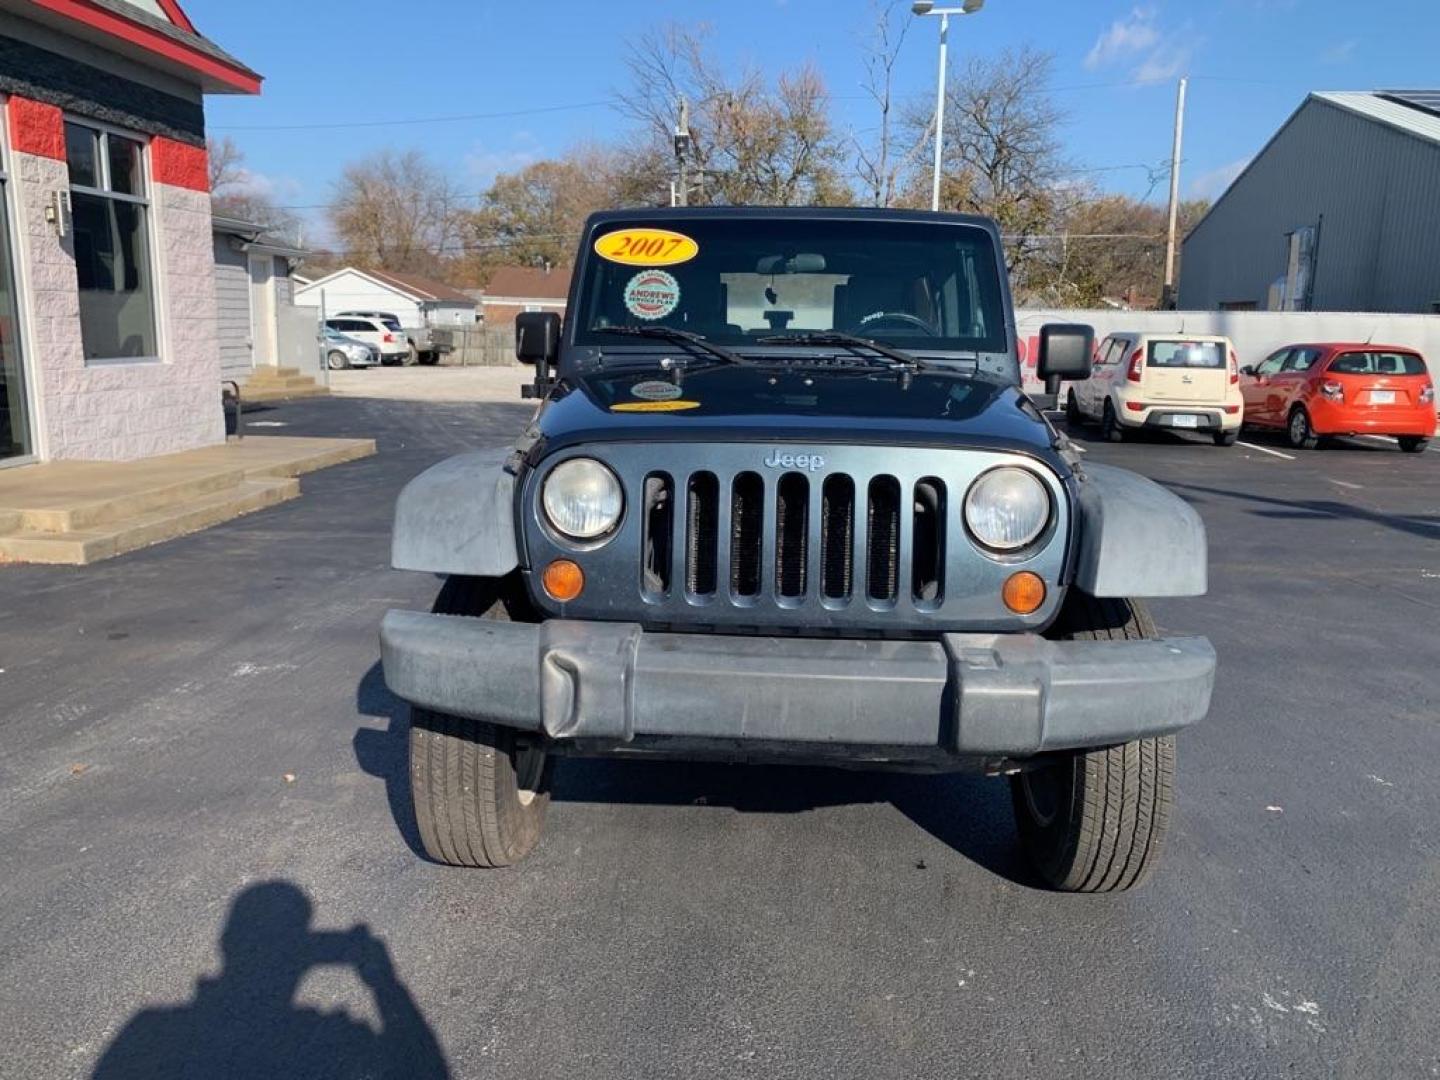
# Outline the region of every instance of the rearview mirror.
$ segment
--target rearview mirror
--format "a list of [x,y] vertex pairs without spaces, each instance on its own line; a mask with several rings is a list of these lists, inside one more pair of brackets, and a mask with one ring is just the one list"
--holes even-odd
[[516,343],[515,348],[517,359],[526,364],[549,367],[557,360],[562,318],[555,312],[526,312],[517,315],[515,323]]
[[1084,324],[1046,324],[1040,329],[1037,374],[1044,384],[1047,395],[1058,395],[1061,380],[1077,381],[1089,378],[1092,368],[1094,345],[1094,329]]

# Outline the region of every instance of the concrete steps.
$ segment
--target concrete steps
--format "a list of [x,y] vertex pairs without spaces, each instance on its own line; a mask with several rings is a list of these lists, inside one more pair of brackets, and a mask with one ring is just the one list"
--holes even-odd
[[323,396],[328,394],[328,388],[317,383],[313,378],[301,374],[298,368],[258,366],[241,388],[242,399],[247,402],[261,402],[297,398]]
[[19,509],[17,529],[47,533],[70,533],[93,529],[236,488],[247,477],[244,468],[202,474],[171,482],[159,480],[137,485],[135,490],[56,507]]
[[133,462],[62,462],[22,467],[0,473],[0,561],[84,565],[198,530],[299,496],[299,475],[375,453],[373,440],[253,437],[207,448]]

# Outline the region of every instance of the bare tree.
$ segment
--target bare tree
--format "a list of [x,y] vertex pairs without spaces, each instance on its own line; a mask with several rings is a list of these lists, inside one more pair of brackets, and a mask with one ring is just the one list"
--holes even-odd
[[344,168],[328,213],[333,231],[351,261],[393,271],[436,272],[436,264],[458,250],[458,233],[464,210],[461,194],[454,184],[417,150],[399,154],[387,149]]
[[[1087,188],[1074,190],[1070,204],[1053,226],[1054,232],[1037,245],[1026,284],[1025,300],[1052,306],[1089,307],[1105,302],[1143,309],[1152,307],[1159,302],[1165,243],[1166,210],[1162,204],[1121,194],[1105,194]],[[1181,203],[1180,216],[1182,230],[1194,224],[1210,205],[1207,200],[1188,200]]]
[[631,77],[630,87],[617,96],[621,112],[637,122],[651,148],[668,156],[682,98],[690,105],[691,159],[699,182],[691,201],[721,204],[811,204],[849,201],[843,177],[844,147],[831,122],[829,96],[821,76],[810,64],[779,76],[772,86],[753,68],[729,76],[705,50],[705,28],[693,31],[672,25],[645,35],[633,46],[627,62]]
[[601,209],[662,204],[669,199],[665,176],[667,162],[655,154],[648,143],[633,147],[583,143],[557,158],[535,162],[514,173],[500,174],[485,194],[479,209],[465,218],[463,232],[467,254],[464,276],[482,283],[495,266],[507,263],[527,265],[567,264],[572,260],[587,215]]
[[862,59],[866,74],[863,89],[874,104],[878,115],[878,124],[869,133],[869,139],[854,134],[855,173],[865,197],[871,205],[882,207],[894,206],[907,188],[903,177],[914,168],[931,130],[928,126],[919,132],[907,131],[898,122],[894,90],[894,68],[915,18],[896,0],[871,0],[871,32],[862,44]]
[[292,242],[299,242],[300,220],[295,214],[277,205],[269,193],[261,188],[254,174],[244,166],[245,153],[229,136],[207,140],[208,169],[213,213],[253,223]]
[[207,152],[210,189],[213,194],[218,190],[233,186],[243,181],[248,174],[243,166],[245,156],[243,152],[230,136],[224,136],[219,138],[207,137]]
[[[941,206],[995,217],[1007,239],[1007,256],[1016,285],[1024,285],[1042,244],[1039,238],[1051,232],[1056,221],[1084,192],[1066,183],[1068,168],[1060,152],[1059,129],[1065,116],[1048,91],[1054,56],[1025,47],[990,57],[974,57],[947,85]],[[907,115],[907,128],[914,134],[931,125],[930,109],[912,109]]]

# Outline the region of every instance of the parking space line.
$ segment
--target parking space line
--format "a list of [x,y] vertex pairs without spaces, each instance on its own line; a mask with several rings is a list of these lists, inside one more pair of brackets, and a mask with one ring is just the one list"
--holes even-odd
[[1288,460],[1295,460],[1294,456],[1266,447],[1238,440],[1237,445],[1242,446],[1268,454]]
[[1356,483],[1341,480],[1331,477],[1326,477],[1330,482],[1348,489],[1357,490],[1363,490],[1363,485]]
[[[1394,437],[1366,434],[1356,435],[1355,438],[1367,439],[1384,442],[1391,444],[1398,444],[1398,439]],[[1426,449],[1431,452],[1440,452],[1440,447],[1431,445]]]

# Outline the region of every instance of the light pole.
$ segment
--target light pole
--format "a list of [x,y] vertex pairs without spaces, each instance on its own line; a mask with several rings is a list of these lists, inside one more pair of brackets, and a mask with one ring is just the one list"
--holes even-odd
[[941,17],[940,30],[937,100],[935,118],[935,146],[932,188],[932,211],[939,211],[943,150],[943,130],[947,67],[947,44],[949,24],[949,17],[974,14],[983,8],[985,0],[967,0],[959,7],[936,8],[931,0],[913,0],[912,11],[916,16],[937,15]]

